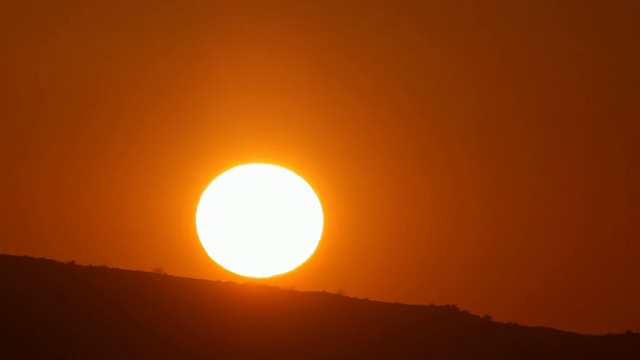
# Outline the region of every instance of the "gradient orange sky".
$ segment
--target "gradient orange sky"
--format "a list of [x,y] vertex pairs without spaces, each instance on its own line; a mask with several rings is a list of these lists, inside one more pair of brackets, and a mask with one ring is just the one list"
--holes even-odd
[[174,275],[243,281],[210,261],[195,234],[194,214],[200,194],[213,178],[230,167],[247,162],[267,162],[285,166],[301,175],[315,188],[325,208],[325,235],[315,255],[297,271],[264,282],[304,290],[344,290],[348,295],[409,303],[454,303],[479,315],[490,314],[496,319],[590,333],[640,331],[640,28],[640,2],[634,1],[386,1],[7,1],[0,3],[0,252],[143,270],[162,267]]

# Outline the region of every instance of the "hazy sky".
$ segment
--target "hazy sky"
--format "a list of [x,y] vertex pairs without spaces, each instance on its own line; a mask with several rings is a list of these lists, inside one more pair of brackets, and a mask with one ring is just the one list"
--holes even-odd
[[593,333],[640,330],[640,26],[638,1],[225,1],[5,1],[0,4],[0,252],[146,270],[159,266],[176,275],[243,281],[210,261],[195,234],[194,213],[200,194],[213,178],[235,164],[265,162],[286,166],[302,176],[317,190],[326,214],[325,234],[315,255],[297,271],[265,282],[305,290],[345,290],[348,295],[411,303],[451,303],[493,319]]

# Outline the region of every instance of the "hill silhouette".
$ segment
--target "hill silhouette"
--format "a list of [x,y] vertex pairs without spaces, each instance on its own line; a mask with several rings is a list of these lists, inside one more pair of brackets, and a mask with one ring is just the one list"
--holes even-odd
[[62,358],[91,359],[397,359],[535,359],[640,359],[640,336],[633,334],[592,336],[539,327],[529,327],[495,322],[460,310],[454,306],[425,306],[394,304],[351,298],[332,293],[291,291],[260,285],[244,285],[228,282],[202,280],[96,266],[85,266],[27,257],[0,255],[0,359],[47,359]]

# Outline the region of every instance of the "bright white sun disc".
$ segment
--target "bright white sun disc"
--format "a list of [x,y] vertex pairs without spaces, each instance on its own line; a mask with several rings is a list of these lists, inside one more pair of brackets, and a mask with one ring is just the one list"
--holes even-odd
[[230,169],[214,179],[202,194],[196,213],[196,227],[201,242],[210,257],[217,263],[226,269],[237,274],[249,277],[263,278],[285,273],[294,269],[303,263],[313,254],[321,238],[323,227],[323,214],[320,201],[310,185],[302,178],[290,170],[278,166],[266,164],[247,164]]

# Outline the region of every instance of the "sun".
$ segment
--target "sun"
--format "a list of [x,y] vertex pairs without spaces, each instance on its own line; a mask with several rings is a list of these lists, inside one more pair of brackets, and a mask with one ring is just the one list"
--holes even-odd
[[196,229],[201,242],[209,256],[217,263],[229,271],[247,277],[264,278],[289,272],[303,263],[313,254],[319,243],[323,229],[323,210],[319,199],[309,184],[301,177],[289,170],[279,166],[268,164],[246,164],[227,170],[212,181],[202,194],[196,212]]

